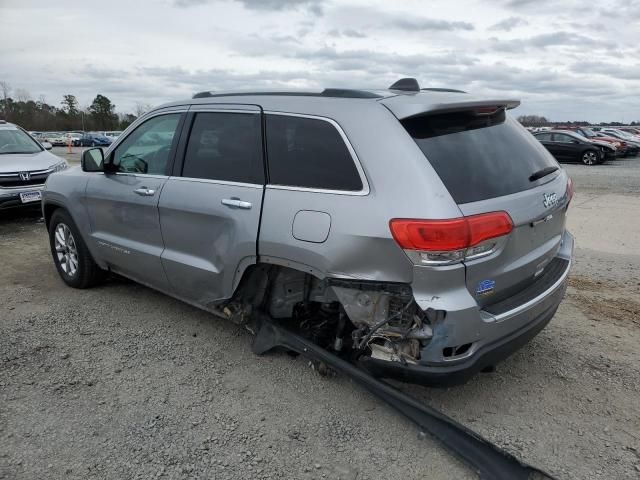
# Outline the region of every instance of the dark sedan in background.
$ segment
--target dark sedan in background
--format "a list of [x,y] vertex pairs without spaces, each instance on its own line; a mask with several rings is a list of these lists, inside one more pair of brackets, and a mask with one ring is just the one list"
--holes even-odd
[[616,150],[614,146],[603,142],[593,141],[569,130],[551,130],[533,134],[557,160],[561,162],[580,162],[589,166],[598,164],[603,162],[607,159],[615,158],[616,154]]

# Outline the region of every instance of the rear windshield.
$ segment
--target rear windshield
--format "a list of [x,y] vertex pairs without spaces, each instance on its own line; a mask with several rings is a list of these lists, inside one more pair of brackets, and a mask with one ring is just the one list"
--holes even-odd
[[533,188],[549,180],[549,176],[533,182],[528,179],[533,173],[550,166],[557,166],[556,162],[541,143],[512,118],[507,116],[503,109],[491,115],[477,115],[473,112],[460,112],[425,115],[402,120],[402,124],[420,148],[458,204],[473,202],[506,195]]

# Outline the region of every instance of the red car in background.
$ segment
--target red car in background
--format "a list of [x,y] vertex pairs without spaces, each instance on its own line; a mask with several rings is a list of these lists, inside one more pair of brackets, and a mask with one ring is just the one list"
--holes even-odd
[[632,134],[635,135],[639,135],[640,137],[640,128],[632,127],[618,127],[618,129]]

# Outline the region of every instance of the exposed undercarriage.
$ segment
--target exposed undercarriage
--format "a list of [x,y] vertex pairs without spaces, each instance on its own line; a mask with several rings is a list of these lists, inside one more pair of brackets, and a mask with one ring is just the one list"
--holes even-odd
[[435,319],[415,305],[410,287],[402,284],[325,278],[321,279],[304,272],[286,267],[271,265],[256,265],[246,272],[233,298],[222,307],[217,313],[239,324],[243,324],[250,328],[253,312],[262,311],[283,322],[320,346],[354,358],[364,354],[376,359],[411,364],[417,364],[421,351],[433,337],[432,325]]

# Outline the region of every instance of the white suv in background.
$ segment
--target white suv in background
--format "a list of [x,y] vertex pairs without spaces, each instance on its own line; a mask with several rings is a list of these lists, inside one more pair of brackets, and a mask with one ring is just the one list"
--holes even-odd
[[49,152],[25,131],[16,125],[0,120],[0,210],[32,204],[39,205],[41,198],[41,191],[47,178],[50,174],[67,168],[67,162]]

